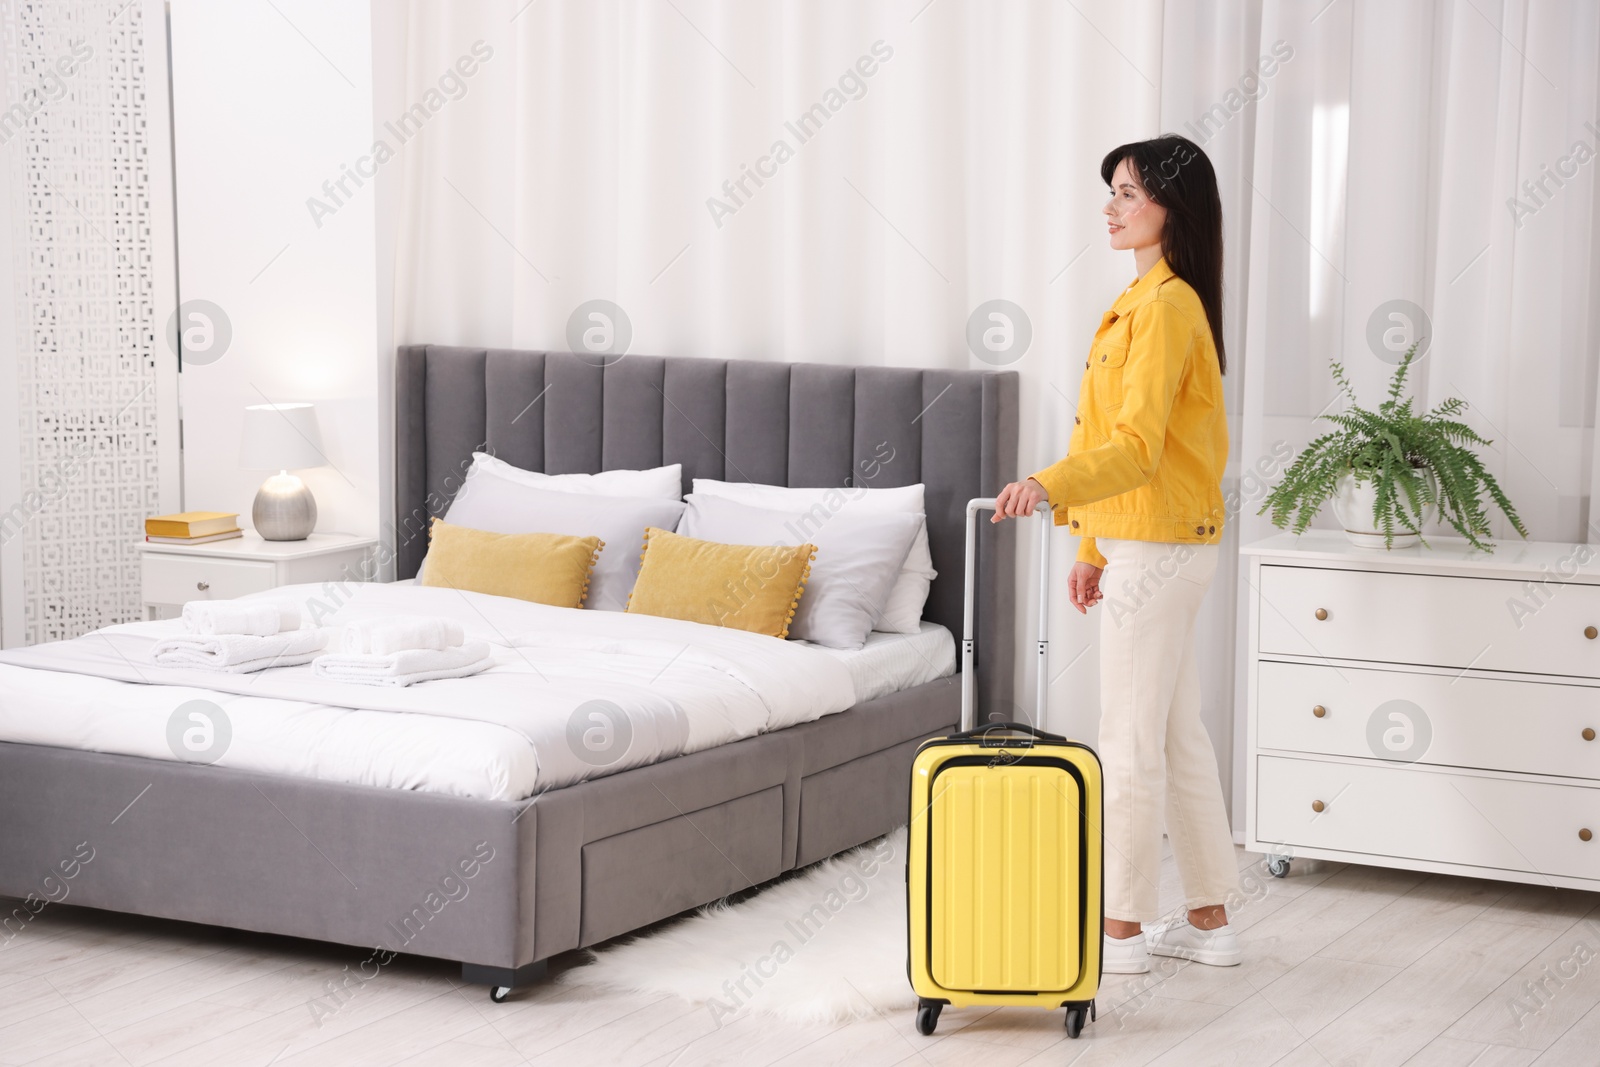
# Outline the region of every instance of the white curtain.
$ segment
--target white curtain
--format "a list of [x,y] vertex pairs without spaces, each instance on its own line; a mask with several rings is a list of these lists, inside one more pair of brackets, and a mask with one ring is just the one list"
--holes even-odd
[[[1222,182],[1228,245],[1225,333],[1234,457],[1225,488],[1241,501],[1228,544],[1270,532],[1255,514],[1264,484],[1313,433],[1312,419],[1333,397],[1328,360],[1343,358],[1363,393],[1379,388],[1391,366],[1367,350],[1367,319],[1387,300],[1410,300],[1430,317],[1434,339],[1417,381],[1428,400],[1460,392],[1496,445],[1492,460],[1537,538],[1581,538],[1595,478],[1594,164],[1585,162],[1516,226],[1504,202],[1523,179],[1557,166],[1596,115],[1597,18],[1591,3],[1504,4],[1257,0],[1098,2],[927,0],[737,3],[732,0],[414,0],[374,6],[379,75],[377,129],[422,101],[478,40],[493,52],[447,92],[380,175],[380,267],[393,273],[395,341],[565,349],[569,314],[588,299],[613,300],[629,316],[632,353],[983,369],[966,345],[966,321],[979,304],[998,297],[1021,305],[1034,331],[1030,348],[1010,366],[1022,375],[1021,474],[1065,451],[1083,353],[1103,312],[1134,275],[1131,258],[1105,247],[1098,160],[1114,145],[1172,130],[1202,143]],[[1239,593],[1237,571],[1220,574],[1200,623],[1207,719],[1235,797]],[[1065,609],[1056,610],[1049,727],[1093,742],[1097,731],[1095,619]],[[1031,582],[1017,589],[1018,626],[1029,633]],[[1064,538],[1057,554],[1058,589],[1071,558]]]
[[[1468,421],[1493,442],[1486,459],[1537,541],[1599,541],[1594,422],[1600,352],[1595,173],[1600,164],[1600,8],[1585,2],[1453,2],[1401,4],[1339,0],[1329,5],[1274,2],[1263,7],[1261,39],[1291,41],[1297,54],[1256,109],[1249,212],[1248,275],[1243,302],[1242,432],[1234,438],[1246,502],[1234,532],[1247,541],[1275,531],[1254,513],[1263,491],[1251,468],[1273,474],[1323,426],[1313,418],[1336,399],[1327,362],[1340,358],[1363,401],[1376,402],[1394,368],[1394,347],[1424,336],[1429,346],[1412,379],[1421,404],[1457,395],[1469,403]],[[1393,329],[1388,345],[1372,345],[1370,334]],[[1235,811],[1243,800],[1242,774],[1234,783]],[[1244,618],[1239,611],[1234,632],[1243,642]],[[1518,540],[1502,521],[1496,536]],[[1244,751],[1241,720],[1234,752]]]

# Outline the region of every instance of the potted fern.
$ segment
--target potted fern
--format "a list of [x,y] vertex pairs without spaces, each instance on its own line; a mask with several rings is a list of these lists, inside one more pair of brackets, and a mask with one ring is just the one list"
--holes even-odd
[[1475,548],[1492,552],[1486,495],[1524,539],[1528,534],[1514,507],[1473,448],[1491,444],[1458,418],[1467,404],[1452,396],[1424,414],[1413,411],[1414,397],[1400,398],[1417,346],[1413,344],[1395,370],[1385,399],[1375,411],[1361,407],[1340,363],[1332,363],[1333,378],[1350,404],[1345,410],[1321,416],[1338,428],[1312,441],[1293,462],[1265,500],[1258,514],[1270,511],[1273,524],[1301,535],[1324,504],[1330,502],[1350,541],[1360,548],[1407,548],[1421,541],[1420,529],[1438,513]]

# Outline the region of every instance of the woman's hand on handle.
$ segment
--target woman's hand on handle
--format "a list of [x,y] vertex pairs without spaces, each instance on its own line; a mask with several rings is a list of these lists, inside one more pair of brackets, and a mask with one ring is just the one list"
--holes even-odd
[[1038,505],[1049,503],[1048,491],[1038,482],[1031,478],[1023,481],[1010,483],[997,495],[995,511],[991,519],[991,523],[998,523],[1006,518],[1031,516]]
[[1078,561],[1073,566],[1069,574],[1068,583],[1069,599],[1072,605],[1081,613],[1086,614],[1087,608],[1097,605],[1103,597],[1099,584],[1103,569],[1086,562]]

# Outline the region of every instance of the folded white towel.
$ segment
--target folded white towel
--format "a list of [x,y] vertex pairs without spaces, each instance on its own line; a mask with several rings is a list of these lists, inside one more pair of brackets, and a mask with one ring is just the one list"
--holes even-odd
[[232,673],[249,673],[271,667],[292,666],[309,662],[327,643],[328,631],[321,629],[305,629],[265,636],[234,634],[199,635],[180,635],[158,641],[152,648],[152,660],[163,666],[185,667]]
[[404,686],[433,679],[463,677],[482,671],[492,663],[488,644],[479,640],[448,649],[408,649],[384,655],[351,653],[330,653],[314,659],[313,670],[316,676],[330,680],[367,684]]
[[413,615],[401,615],[355,621],[344,626],[341,637],[340,652],[348,654],[388,655],[410,649],[442,650],[457,647],[463,643],[464,635],[461,625],[453,620]]
[[270,636],[286,631],[293,631],[300,627],[299,608],[290,601],[262,599],[255,600],[190,601],[184,605],[182,615],[185,627],[190,633],[206,635],[238,634],[243,635]]

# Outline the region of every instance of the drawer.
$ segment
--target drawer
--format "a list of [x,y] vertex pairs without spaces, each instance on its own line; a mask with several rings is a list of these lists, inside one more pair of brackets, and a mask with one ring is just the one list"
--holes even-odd
[[1600,639],[1586,637],[1586,627],[1600,636],[1600,585],[1553,584],[1539,590],[1541,605],[1530,599],[1528,583],[1501,579],[1338,570],[1267,565],[1260,568],[1258,649],[1264,653],[1600,678]]
[[[1600,789],[1479,777],[1411,767],[1339,764],[1289,758],[1257,756],[1256,832],[1260,841],[1386,857],[1400,857],[1577,878],[1600,879]],[[1583,829],[1594,831],[1594,838],[1583,842],[1578,833]],[[1319,814],[1311,806],[1319,799],[1325,806]]]
[[[154,604],[180,604],[191,600],[210,599],[228,599],[275,588],[275,568],[272,563],[171,556],[148,553],[143,556],[141,572],[142,598],[144,602]],[[198,588],[203,582],[208,588]]]
[[1263,661],[1258,664],[1256,716],[1258,748],[1600,779],[1600,739],[1585,740],[1584,729],[1600,732],[1600,687],[1415,674],[1403,672]]
[[781,845],[784,821],[784,786],[778,785],[713,806],[584,844],[581,850],[581,896],[579,944],[588,946],[681,912],[778,876],[784,869]]

